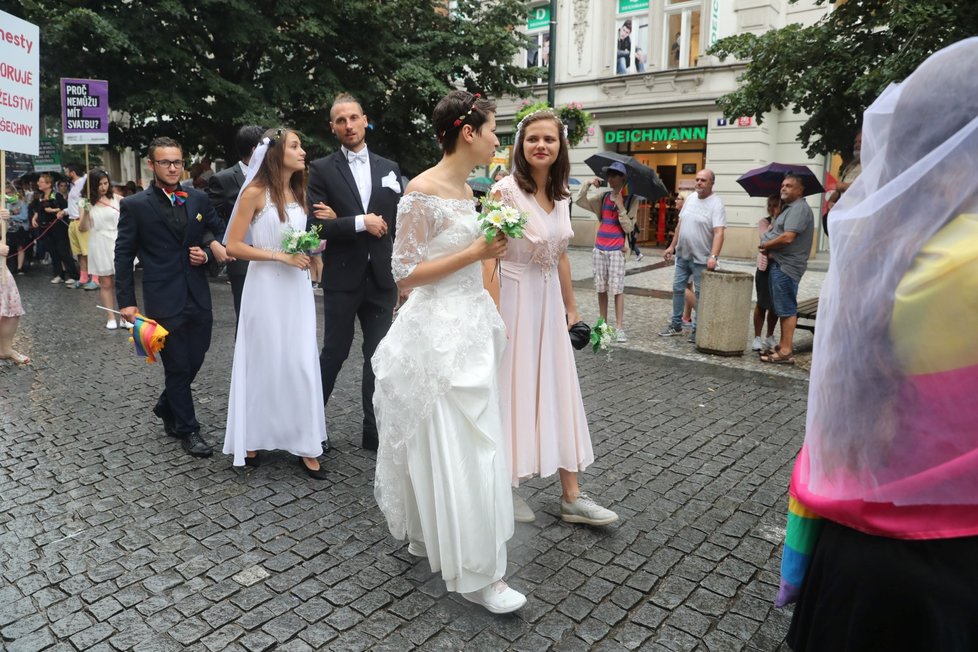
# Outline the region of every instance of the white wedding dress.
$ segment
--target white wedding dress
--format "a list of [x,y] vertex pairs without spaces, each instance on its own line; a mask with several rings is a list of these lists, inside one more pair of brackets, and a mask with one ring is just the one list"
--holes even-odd
[[[498,368],[506,344],[505,327],[490,296],[483,288],[481,263],[474,263],[434,283],[414,289],[371,360],[377,378],[374,399],[380,439],[375,482],[375,496],[394,538],[424,542],[432,571],[440,571],[449,590],[466,593],[480,589],[503,577],[506,567],[506,544],[514,529],[509,467],[503,440],[497,383]],[[392,264],[395,280],[406,278],[420,261],[438,258],[467,248],[480,234],[472,201],[444,199],[414,192],[404,196],[399,205]]]
[[[320,457],[326,434],[318,345],[316,338],[316,314],[312,286],[307,272],[278,261],[250,261],[243,290],[234,352],[225,440],[223,452],[234,456],[234,466],[243,465],[247,450],[283,450],[302,457]],[[306,226],[306,213],[299,204],[289,204],[286,210],[288,221],[281,223],[277,210],[266,191],[266,205],[251,224],[249,233],[252,246],[262,249],[280,251],[283,237],[288,227],[302,231]]]

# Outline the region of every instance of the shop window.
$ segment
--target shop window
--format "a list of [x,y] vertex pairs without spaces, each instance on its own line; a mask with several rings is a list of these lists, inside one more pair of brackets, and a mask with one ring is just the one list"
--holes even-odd
[[617,9],[614,39],[615,46],[614,61],[615,74],[630,74],[646,72],[649,63],[648,50],[650,41],[649,16],[649,0],[617,0]]
[[691,67],[695,66],[700,53],[701,15],[701,8],[702,2],[698,1],[691,2],[687,0],[670,0],[665,9],[664,32],[664,46],[663,59],[665,63],[664,67],[670,69]]
[[[526,68],[541,67],[546,69],[549,65],[550,41],[549,29],[550,17],[550,10],[549,5],[536,5],[530,7],[526,27],[526,33],[530,41],[525,53],[522,63]],[[538,83],[542,83],[546,76],[546,71],[542,78],[538,79]]]

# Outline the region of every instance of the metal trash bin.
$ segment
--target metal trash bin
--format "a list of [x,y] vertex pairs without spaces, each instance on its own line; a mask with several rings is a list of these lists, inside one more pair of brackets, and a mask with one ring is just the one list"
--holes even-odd
[[725,356],[741,355],[745,352],[752,305],[753,275],[743,272],[718,270],[703,272],[696,318],[696,347],[698,351]]

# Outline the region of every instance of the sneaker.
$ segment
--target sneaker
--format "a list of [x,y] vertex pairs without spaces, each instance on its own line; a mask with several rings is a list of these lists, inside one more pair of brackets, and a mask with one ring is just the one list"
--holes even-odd
[[514,489],[512,493],[513,501],[514,518],[516,522],[527,523],[533,522],[535,519],[535,514],[522,497]]
[[644,254],[640,253],[636,256],[636,261],[640,261],[644,259]]
[[65,287],[72,289],[77,289],[81,287],[81,283],[77,280],[70,279],[65,281]]
[[417,557],[427,558],[427,554],[426,547],[423,541],[416,541],[410,540],[407,548],[409,553],[414,556]]
[[58,276],[56,276],[51,279],[50,283],[53,284],[59,284],[63,282],[64,282],[62,278]]
[[106,322],[106,329],[110,330],[114,330],[118,329],[118,324],[115,319],[111,319]]
[[765,339],[763,343],[764,343],[764,349],[774,349],[779,345],[779,340],[772,336]]
[[133,328],[133,324],[124,319],[123,318],[120,322],[121,327],[125,329],[130,330]]
[[755,336],[752,343],[751,348],[752,351],[761,351],[764,347],[764,342],[760,336]]
[[99,284],[93,281],[89,280],[87,283],[80,284],[75,287],[79,287],[84,290],[88,291],[95,290],[100,288]]
[[694,328],[692,329],[691,329],[687,338],[687,342],[690,343],[694,343],[695,345],[696,339],[696,329]]
[[570,503],[561,500],[560,510],[562,520],[569,523],[579,523],[596,526],[609,524],[618,520],[618,515],[614,512],[599,505],[582,492],[576,501]]
[[683,330],[688,330],[693,328],[693,322],[684,318],[683,317],[681,324]]
[[664,337],[669,337],[679,335],[682,333],[682,328],[679,326],[675,326],[671,324],[659,333],[659,336]]
[[499,580],[477,591],[460,594],[464,599],[482,606],[493,614],[503,614],[513,612],[526,604],[526,596],[511,588],[503,581]]
[[624,343],[628,342],[627,335],[623,329],[617,329],[616,343]]

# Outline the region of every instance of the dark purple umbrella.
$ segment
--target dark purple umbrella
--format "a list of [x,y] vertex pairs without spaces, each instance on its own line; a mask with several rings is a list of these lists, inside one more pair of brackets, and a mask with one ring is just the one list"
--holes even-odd
[[798,165],[775,163],[771,163],[763,167],[752,170],[740,176],[737,181],[747,192],[750,197],[766,197],[780,193],[781,184],[786,174],[792,173],[801,177],[804,183],[804,197],[824,192],[823,187],[813,172],[806,165]]

